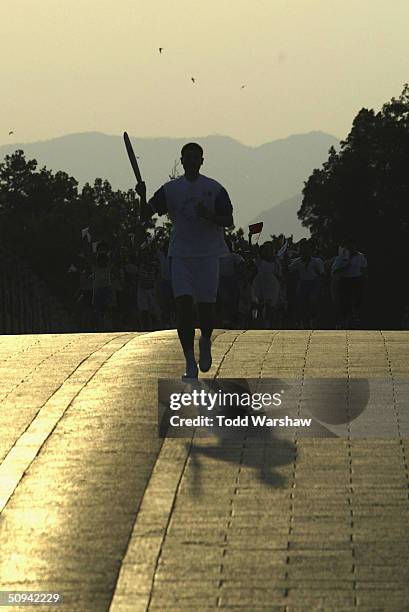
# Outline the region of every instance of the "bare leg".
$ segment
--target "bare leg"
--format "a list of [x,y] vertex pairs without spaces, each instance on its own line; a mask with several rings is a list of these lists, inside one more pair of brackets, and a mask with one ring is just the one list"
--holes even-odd
[[179,338],[183,351],[193,351],[194,345],[194,340],[195,332],[193,318],[193,300],[191,295],[183,295],[176,298],[177,324],[177,330]]
[[214,304],[212,303],[203,302],[198,304],[199,321],[202,337],[210,338],[213,331],[214,325]]
[[197,367],[194,354],[194,341],[195,331],[194,324],[193,301],[192,296],[188,295],[183,295],[176,298],[177,328],[178,335],[186,360],[186,377],[197,377]]
[[214,325],[214,304],[202,302],[198,304],[199,321],[201,332],[201,337],[199,343],[200,353],[199,366],[202,372],[206,372],[210,370],[212,364],[211,347],[211,337]]

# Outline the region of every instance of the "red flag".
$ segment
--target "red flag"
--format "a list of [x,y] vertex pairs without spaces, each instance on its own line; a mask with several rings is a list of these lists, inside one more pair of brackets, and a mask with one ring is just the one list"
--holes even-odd
[[249,230],[250,234],[256,234],[261,232],[263,227],[263,222],[259,222],[251,225],[249,225]]

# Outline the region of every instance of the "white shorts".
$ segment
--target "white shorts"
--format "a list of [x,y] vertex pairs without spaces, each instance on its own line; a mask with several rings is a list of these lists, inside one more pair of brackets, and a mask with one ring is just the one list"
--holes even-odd
[[171,272],[172,288],[175,299],[182,295],[190,295],[199,303],[216,303],[219,280],[219,256],[212,256],[210,257],[195,257],[189,258],[171,257]]

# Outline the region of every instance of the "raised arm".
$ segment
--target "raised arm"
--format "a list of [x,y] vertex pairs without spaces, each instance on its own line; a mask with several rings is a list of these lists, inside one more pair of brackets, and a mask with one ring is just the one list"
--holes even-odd
[[140,216],[142,221],[146,221],[154,214],[152,208],[147,204],[146,197],[146,186],[145,182],[141,182],[136,185],[135,190],[139,196],[140,200]]
[[137,184],[135,188],[136,193],[140,196],[141,210],[140,209],[141,220],[146,221],[150,218],[155,214],[161,215],[167,213],[167,205],[164,191],[163,187],[156,191],[151,199],[147,203],[146,196],[146,184],[143,182]]

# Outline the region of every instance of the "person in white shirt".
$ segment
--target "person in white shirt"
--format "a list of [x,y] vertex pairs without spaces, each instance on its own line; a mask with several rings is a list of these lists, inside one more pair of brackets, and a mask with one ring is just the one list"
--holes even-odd
[[224,228],[233,225],[232,206],[227,191],[220,183],[198,172],[203,163],[203,149],[198,143],[188,143],[183,146],[181,153],[181,161],[185,174],[166,183],[146,202],[146,186],[143,182],[136,185],[136,191],[141,199],[141,216],[146,219],[156,213],[161,215],[167,213],[173,224],[171,234],[168,254],[171,259],[171,271],[172,289],[176,302],[178,333],[186,361],[186,370],[184,378],[197,378],[198,369],[194,352],[194,299],[197,303],[201,333],[199,365],[201,372],[207,372],[211,366],[211,336],[214,325],[214,305],[216,301],[219,279],[219,258],[228,251],[224,238]]
[[364,284],[367,271],[367,260],[364,254],[358,251],[355,241],[350,240],[340,251],[332,265],[332,273],[333,277],[338,278],[338,289],[341,315],[343,327],[347,325],[351,322],[359,322],[361,318],[361,313],[364,289]]
[[312,257],[312,246],[308,241],[304,241],[300,248],[300,257],[296,258],[290,263],[288,268],[290,272],[295,272],[298,276],[298,280],[296,292],[297,312],[297,318],[301,326],[307,325],[313,327],[316,313],[317,302],[320,289],[320,279],[324,272],[324,265],[322,259],[317,257]]
[[239,288],[239,271],[242,267],[244,263],[243,257],[237,253],[233,251],[233,246],[231,240],[226,237],[226,243],[229,250],[228,253],[219,258],[219,281],[218,296],[217,300],[220,317],[222,321],[222,327],[232,327],[237,323],[238,313],[238,304],[240,291]]
[[279,300],[281,287],[280,283],[281,275],[281,266],[279,261],[275,254],[273,243],[270,241],[263,244],[259,250],[259,256],[256,260],[257,272],[253,282],[254,292],[260,307],[260,317],[266,327],[271,329],[276,318],[275,315]]

